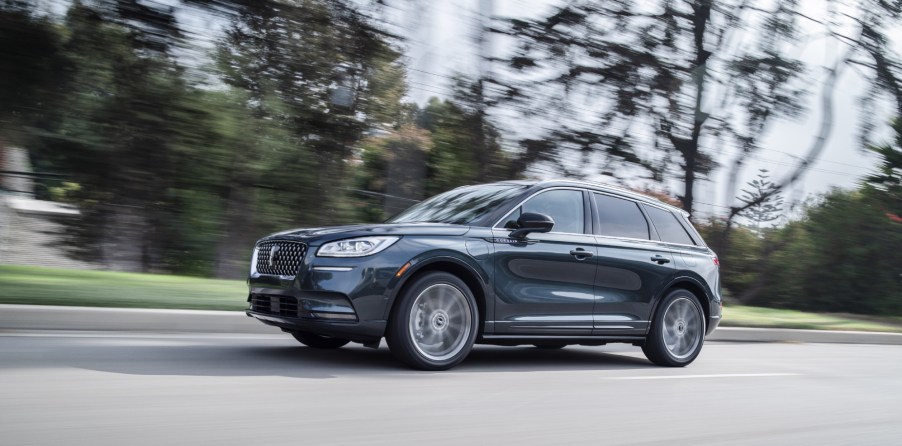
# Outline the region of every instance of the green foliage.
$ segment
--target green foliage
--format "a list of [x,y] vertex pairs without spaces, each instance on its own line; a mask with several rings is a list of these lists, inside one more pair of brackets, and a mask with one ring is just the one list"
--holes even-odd
[[902,315],[902,225],[888,217],[885,208],[886,203],[859,192],[834,191],[826,196],[822,202],[809,209],[805,220],[783,231],[795,230],[792,241],[770,260],[767,271],[770,283],[757,301],[763,304],[821,311]]
[[[759,267],[764,260],[764,240],[747,228],[740,227],[732,229],[729,233],[731,249],[726,252],[718,253],[721,269],[722,287],[727,290],[731,296],[738,292],[748,289],[753,286],[760,274]],[[712,219],[697,225],[700,233],[705,240],[712,240],[720,236],[723,230],[723,223],[717,219]]]
[[496,180],[507,177],[506,158],[497,141],[497,131],[485,123],[476,110],[468,111],[456,103],[433,98],[418,118],[418,123],[424,128],[432,132],[435,147],[429,159],[429,179],[426,189],[429,196],[464,185]]
[[0,7],[0,53],[3,57],[0,70],[0,143],[25,144],[31,142],[28,133],[23,131],[22,126],[45,119],[46,114],[50,113],[58,98],[56,88],[47,88],[58,81],[58,76],[64,60],[60,50],[60,34],[50,21],[44,18],[34,16],[26,6],[16,6],[15,1],[11,6],[5,2]]
[[356,186],[358,191],[364,191],[371,195],[358,197],[355,202],[360,221],[380,222],[405,209],[414,203],[427,197],[423,186],[427,181],[426,161],[433,156],[433,134],[409,123],[385,135],[368,138],[361,145],[361,165],[357,171]]
[[356,198],[356,206],[363,221],[381,221],[410,206],[413,202],[460,186],[508,179],[516,175],[511,157],[501,148],[499,131],[486,119],[475,91],[477,85],[461,78],[457,81],[454,101],[432,98],[425,108],[410,110],[409,122],[385,135],[371,137],[362,143],[360,156],[362,163],[357,173],[355,188],[375,193],[366,198]]
[[897,118],[893,123],[893,127],[896,133],[894,144],[887,144],[871,147],[870,150],[877,154],[881,159],[877,172],[867,177],[864,186],[866,193],[884,202],[889,218],[902,223],[902,118]]
[[220,12],[232,23],[215,49],[214,64],[191,66],[193,78],[186,75],[185,57],[174,55],[187,46],[172,9],[147,7],[130,0],[107,2],[73,2],[62,21],[36,16],[33,2],[4,3],[0,11],[0,57],[5,68],[0,74],[0,121],[4,138],[27,144],[37,170],[65,173],[65,180],[40,188],[42,198],[62,199],[79,205],[84,217],[79,221],[67,221],[67,239],[72,255],[131,270],[168,270],[199,275],[237,276],[244,273],[248,249],[257,237],[286,227],[336,224],[355,218],[353,204],[346,191],[353,184],[352,153],[367,132],[380,128],[397,128],[407,119],[410,107],[402,102],[406,86],[395,37],[376,28],[352,3],[306,0],[297,2],[259,1],[196,2],[211,13]]

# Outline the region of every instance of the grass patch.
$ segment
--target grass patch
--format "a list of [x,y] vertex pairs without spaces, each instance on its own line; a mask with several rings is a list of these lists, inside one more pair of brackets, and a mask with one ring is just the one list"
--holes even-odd
[[143,308],[221,310],[241,310],[246,307],[247,287],[242,280],[223,280],[167,275],[57,269],[22,266],[0,266],[0,303],[13,304]]
[[878,318],[858,315],[813,313],[791,310],[758,307],[729,305],[724,307],[724,314],[721,326],[808,329],[854,331],[869,331],[902,332],[902,323],[896,318]]
[[[14,304],[177,309],[224,310],[243,310],[246,306],[247,289],[244,281],[208,279],[166,275],[57,269],[19,266],[0,266],[0,303]],[[729,305],[724,308],[723,326],[841,330],[902,332],[902,318],[876,318],[856,315],[822,314],[780,309]]]

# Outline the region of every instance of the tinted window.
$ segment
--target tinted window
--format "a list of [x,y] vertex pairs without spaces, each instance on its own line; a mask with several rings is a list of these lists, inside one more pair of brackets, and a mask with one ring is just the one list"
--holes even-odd
[[673,213],[651,206],[644,206],[649,215],[662,240],[666,242],[693,245],[695,245],[689,235],[677,219]]
[[467,224],[485,215],[507,200],[524,191],[527,186],[517,185],[500,185],[496,184],[458,188],[441,194],[415,205],[387,221],[391,223],[427,222],[457,224]]
[[517,219],[523,212],[541,213],[549,216],[555,221],[551,232],[574,233],[584,233],[584,215],[583,192],[575,190],[553,190],[543,192],[531,198],[509,216],[505,224],[506,228],[515,228]]
[[637,203],[616,197],[598,194],[593,194],[597,205],[599,219],[601,227],[601,235],[615,237],[623,237],[641,239],[649,239],[649,229],[648,224]]

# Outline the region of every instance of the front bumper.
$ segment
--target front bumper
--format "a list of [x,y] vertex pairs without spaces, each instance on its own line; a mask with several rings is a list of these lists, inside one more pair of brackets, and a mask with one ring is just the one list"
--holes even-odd
[[253,269],[248,280],[249,289],[247,315],[267,324],[279,327],[287,331],[303,331],[326,336],[339,337],[362,343],[372,343],[385,335],[391,296],[398,282],[396,272],[407,260],[408,255],[401,247],[402,242],[377,255],[357,258],[319,258],[312,254],[318,247],[311,243],[305,256],[300,261],[297,274],[293,276],[258,274]]
[[247,316],[255,318],[266,324],[278,327],[286,331],[302,331],[321,335],[348,339],[355,342],[366,344],[376,342],[384,335],[386,327],[386,321],[382,320],[372,321],[342,322],[330,320],[315,319],[277,315],[246,310]]

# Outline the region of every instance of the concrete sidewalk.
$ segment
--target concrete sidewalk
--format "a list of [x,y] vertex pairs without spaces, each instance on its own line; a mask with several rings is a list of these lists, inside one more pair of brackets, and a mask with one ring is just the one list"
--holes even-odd
[[[11,305],[0,305],[0,331],[20,330],[65,330],[157,332],[172,333],[183,332],[261,334],[273,334],[281,332],[278,328],[265,325],[246,316],[243,312],[106,308],[53,306]],[[721,327],[708,337],[707,341],[750,342],[795,342],[902,345],[902,333],[780,329],[729,327]]]

